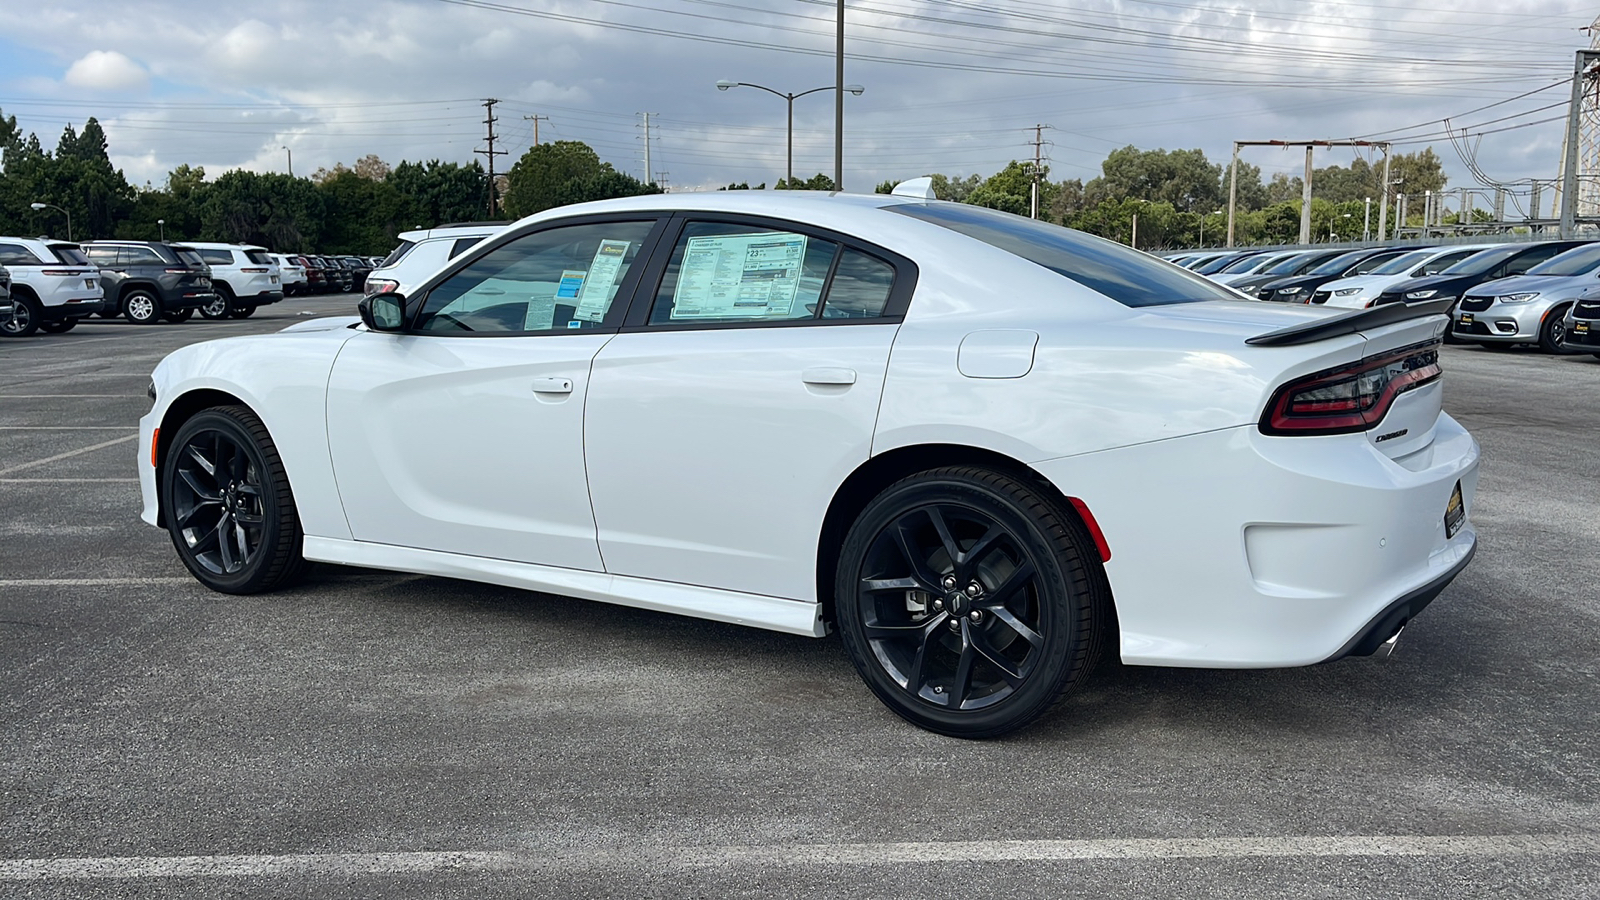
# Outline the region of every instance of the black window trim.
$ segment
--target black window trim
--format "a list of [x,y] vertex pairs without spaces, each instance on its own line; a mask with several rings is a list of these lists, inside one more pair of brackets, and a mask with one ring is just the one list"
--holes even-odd
[[[658,210],[633,211],[583,215],[540,221],[482,241],[448,262],[446,267],[405,298],[405,327],[401,333],[410,335],[456,339],[530,338],[579,335],[614,334],[618,332],[647,266],[639,264],[639,260],[655,261],[653,255],[671,218],[670,213]],[[555,329],[540,331],[464,332],[463,333],[422,331],[418,324],[428,296],[434,288],[500,247],[526,236],[558,228],[618,222],[633,223],[651,222],[633,265],[621,284],[605,317],[597,327],[584,329]]]
[[[636,289],[620,332],[626,333],[706,330],[898,324],[903,322],[918,280],[918,268],[910,258],[852,236],[814,225],[774,217],[712,211],[680,211],[670,214],[670,226],[662,236],[640,282],[651,286],[649,290]],[[854,250],[889,265],[894,270],[894,281],[882,315],[873,317],[783,319],[724,322],[682,322],[648,323],[651,309],[661,288],[672,254],[687,224],[703,222],[744,226],[797,233],[833,242],[840,246],[840,252],[834,254],[820,297],[819,312],[826,307],[834,274],[845,249]]]

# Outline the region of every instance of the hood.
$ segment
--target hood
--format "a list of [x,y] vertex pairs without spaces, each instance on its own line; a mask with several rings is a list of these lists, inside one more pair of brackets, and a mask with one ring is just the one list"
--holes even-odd
[[1573,296],[1590,287],[1600,287],[1600,280],[1591,275],[1585,276],[1537,275],[1519,275],[1479,284],[1466,291],[1467,295],[1486,297],[1528,292],[1547,293],[1559,293],[1566,296]]
[[1407,279],[1386,287],[1384,291],[1404,294],[1424,290],[1462,290],[1482,284],[1498,283],[1498,279],[1492,282],[1483,275],[1451,274],[1440,274]]
[[347,329],[361,321],[359,316],[323,316],[292,324],[282,329],[277,333],[300,333],[326,331],[333,331],[341,329]]

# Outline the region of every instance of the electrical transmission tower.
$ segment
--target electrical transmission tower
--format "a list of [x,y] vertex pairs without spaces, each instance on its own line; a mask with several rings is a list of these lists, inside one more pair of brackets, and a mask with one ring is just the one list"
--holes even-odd
[[[1582,217],[1600,215],[1600,79],[1590,77],[1583,83],[1578,111],[1579,122],[1577,187],[1578,205],[1575,215]],[[1590,51],[1600,51],[1600,16],[1585,29],[1591,36]]]

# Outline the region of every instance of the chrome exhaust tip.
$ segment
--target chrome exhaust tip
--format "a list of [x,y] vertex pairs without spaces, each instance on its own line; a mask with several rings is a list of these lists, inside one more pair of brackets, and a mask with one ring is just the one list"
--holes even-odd
[[1376,648],[1372,655],[1376,659],[1388,659],[1394,654],[1401,636],[1405,628],[1405,624],[1402,624],[1394,634]]

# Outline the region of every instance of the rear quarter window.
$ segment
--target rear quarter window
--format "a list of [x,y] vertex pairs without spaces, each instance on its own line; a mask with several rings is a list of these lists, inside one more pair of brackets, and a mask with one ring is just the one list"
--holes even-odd
[[1125,246],[1078,231],[1014,215],[965,204],[932,202],[902,204],[885,207],[888,211],[929,222],[1006,251],[1034,263],[1132,308],[1214,300],[1240,301],[1238,295],[1190,271]]
[[92,265],[90,261],[78,246],[51,246],[51,251],[59,262],[70,265]]
[[248,250],[244,252],[252,263],[259,265],[273,265],[277,264],[270,254],[265,251],[259,250]]
[[202,248],[197,251],[205,262],[214,266],[230,266],[234,264],[233,252],[223,249],[216,249]]
[[414,242],[403,240],[380,262],[380,267],[384,267],[391,266],[397,263],[415,246]]
[[[448,258],[454,258],[482,241],[484,237],[475,237],[458,239],[452,243]],[[385,265],[389,264],[386,260]]]

